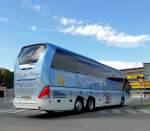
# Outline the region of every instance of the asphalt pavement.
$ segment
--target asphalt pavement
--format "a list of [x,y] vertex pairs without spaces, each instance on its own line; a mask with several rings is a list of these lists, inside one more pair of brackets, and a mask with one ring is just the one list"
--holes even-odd
[[47,114],[47,113],[43,111],[27,110],[22,109],[19,110],[15,109],[11,103],[11,99],[2,103],[1,99],[0,102],[0,131],[31,131],[29,130],[36,131],[149,131],[150,129],[150,110],[148,109],[135,108],[134,109],[132,105],[136,106],[139,102],[140,104],[140,99],[136,99],[136,105],[133,100],[125,106],[124,107],[116,106],[112,106],[99,108],[97,109],[93,112],[86,112],[79,114],[75,114],[71,111],[65,112],[58,112],[50,114]]

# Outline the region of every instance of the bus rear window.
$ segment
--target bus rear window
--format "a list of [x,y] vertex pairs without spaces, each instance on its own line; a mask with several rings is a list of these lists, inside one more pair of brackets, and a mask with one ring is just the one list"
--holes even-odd
[[46,47],[45,45],[32,45],[34,46],[29,46],[22,48],[22,49],[18,57],[18,61],[19,65],[27,64],[31,64],[36,63],[39,59],[41,55],[44,51]]

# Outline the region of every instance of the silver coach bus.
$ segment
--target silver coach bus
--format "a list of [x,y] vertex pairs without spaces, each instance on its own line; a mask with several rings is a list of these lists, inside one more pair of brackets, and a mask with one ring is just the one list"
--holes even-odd
[[14,79],[14,104],[16,108],[33,109],[47,111],[47,112],[56,111],[74,110],[77,112],[81,112],[85,108],[90,111],[97,107],[103,106],[114,105],[123,105],[129,98],[129,91],[130,87],[128,81],[124,79],[122,73],[118,70],[112,68],[108,66],[102,64],[96,61],[80,55],[59,47],[52,44],[43,43],[43,44],[30,45],[22,48],[17,58],[15,66]]

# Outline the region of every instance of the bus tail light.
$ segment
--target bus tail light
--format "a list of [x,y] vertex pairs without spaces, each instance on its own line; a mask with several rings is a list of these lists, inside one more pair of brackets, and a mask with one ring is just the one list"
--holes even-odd
[[45,86],[40,93],[38,97],[40,99],[46,99],[50,97],[50,87],[49,86]]

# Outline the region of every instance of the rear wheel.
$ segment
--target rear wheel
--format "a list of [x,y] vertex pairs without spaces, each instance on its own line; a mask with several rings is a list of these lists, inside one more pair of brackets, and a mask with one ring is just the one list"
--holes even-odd
[[95,107],[95,104],[93,99],[89,99],[87,102],[87,103],[86,107],[88,111],[93,111]]
[[81,99],[77,99],[75,103],[74,111],[77,113],[80,113],[83,109],[83,103]]

